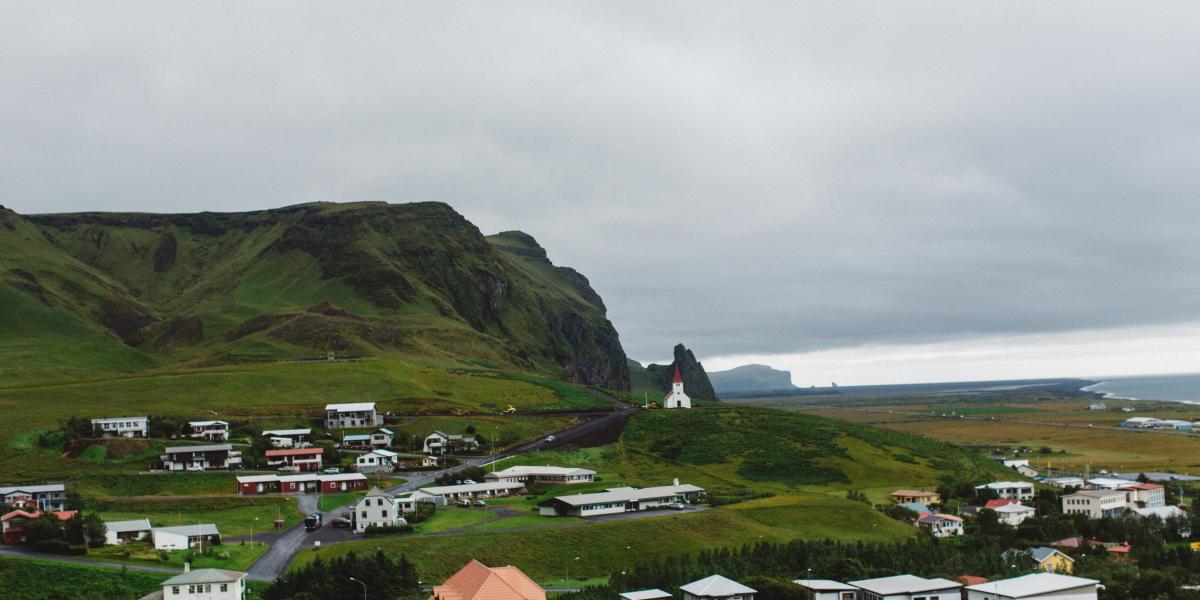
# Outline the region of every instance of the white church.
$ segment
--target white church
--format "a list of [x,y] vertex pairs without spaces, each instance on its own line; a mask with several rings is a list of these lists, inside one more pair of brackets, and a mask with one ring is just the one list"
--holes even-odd
[[668,409],[681,408],[691,408],[691,400],[684,392],[684,387],[680,371],[678,366],[676,366],[673,380],[672,389],[664,398],[663,407]]

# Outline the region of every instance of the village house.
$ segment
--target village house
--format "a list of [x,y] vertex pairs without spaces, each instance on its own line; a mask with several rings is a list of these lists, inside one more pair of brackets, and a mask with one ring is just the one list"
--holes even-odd
[[1120,515],[1127,509],[1129,492],[1122,490],[1087,489],[1068,495],[1061,498],[1063,514],[1083,514],[1093,519],[1099,519],[1107,516],[1111,517]]
[[148,417],[143,416],[135,417],[111,417],[90,419],[93,434],[103,437],[145,438],[148,434]]
[[832,580],[818,579],[803,579],[794,581],[799,587],[807,593],[806,600],[857,600],[857,588],[848,584]]
[[940,504],[941,498],[939,493],[921,490],[902,490],[893,491],[889,496],[893,504],[901,504],[920,503],[926,505],[933,505]]
[[210,420],[208,421],[192,421],[188,423],[190,430],[188,437],[192,438],[203,439],[213,442],[223,442],[228,440],[229,434],[229,422],[218,420]]
[[1131,481],[1126,479],[1114,477],[1095,477],[1087,480],[1087,487],[1095,489],[1101,489],[1114,490],[1126,488],[1128,486],[1136,484],[1136,481]]
[[289,449],[280,449],[268,450],[264,453],[268,466],[277,467],[282,471],[287,470],[301,472],[317,471],[321,470],[324,450],[320,448],[291,448]]
[[951,537],[960,536],[964,534],[963,523],[963,519],[957,516],[937,513],[934,513],[922,516],[917,520],[917,526],[923,530],[929,532],[935,537]]
[[284,476],[276,475],[257,475],[241,476],[236,478],[237,491],[238,495],[257,495],[273,493],[296,494],[319,493],[340,493],[358,491],[367,489],[367,476],[361,473],[327,474],[310,473],[306,474]]
[[163,581],[161,591],[142,598],[142,600],[245,600],[247,591],[246,579],[248,574],[242,572],[209,568],[192,570],[189,563],[185,563],[183,573]]
[[1152,483],[1134,483],[1136,484],[1127,485],[1119,489],[1131,492],[1130,501],[1130,508],[1160,508],[1165,507],[1165,489],[1163,485]]
[[356,533],[362,533],[369,527],[389,527],[406,525],[407,521],[402,516],[403,511],[394,498],[377,488],[372,488],[366,495],[357,502],[351,512],[353,528]]
[[683,600],[753,600],[757,590],[717,574],[680,586],[680,590],[683,594]]
[[394,471],[396,467],[396,463],[398,459],[398,453],[388,450],[382,449],[377,449],[361,455],[356,458],[356,469],[361,473],[377,473],[381,472],[385,473]]
[[430,455],[437,456],[452,453],[469,452],[478,449],[478,442],[475,437],[455,434],[449,434],[439,431],[435,431],[424,437],[423,453]]
[[383,419],[376,411],[376,403],[372,402],[352,403],[330,404],[325,406],[326,415],[325,422],[325,428],[332,429],[378,427],[383,425]]
[[961,600],[961,583],[939,578],[929,579],[906,574],[894,576],[847,582],[862,591],[857,600]]
[[393,442],[394,432],[389,429],[381,427],[371,434],[370,435],[369,445],[374,448],[390,448]]
[[24,505],[44,511],[62,511],[65,507],[66,497],[64,484],[60,483],[47,484],[21,485],[0,487],[0,503],[11,506]]
[[594,481],[595,471],[581,468],[542,466],[513,466],[503,470],[485,474],[485,480],[494,481],[515,482],[529,484],[574,484]]
[[673,597],[671,593],[656,589],[647,589],[643,590],[638,590],[617,594],[623,600],[667,600]]
[[989,501],[981,508],[984,510],[990,510],[995,512],[999,521],[1004,524],[1016,527],[1026,519],[1035,515],[1037,510],[1034,507],[1023,505],[1019,501],[1010,499],[994,499]]
[[1023,557],[1027,557],[1032,560],[1037,570],[1048,573],[1062,573],[1069,574],[1073,571],[1074,559],[1057,549],[1050,547],[1037,547],[1026,549],[1005,551],[1002,555],[1006,561],[1016,561]]
[[268,430],[263,431],[261,435],[268,438],[269,443],[274,447],[279,448],[288,448],[293,447],[302,448],[311,446],[311,428],[296,429]]
[[[27,522],[43,516],[43,511],[18,509],[0,516],[0,543],[7,544],[17,544],[24,541],[24,527]],[[74,517],[78,511],[54,511],[50,513],[62,521],[67,521]]]
[[447,502],[464,499],[471,499],[510,496],[525,492],[525,484],[504,482],[486,482],[478,483],[427,487],[419,490],[428,495],[440,496]]
[[170,447],[165,448],[160,457],[163,469],[170,471],[197,471],[219,469],[227,469],[239,467],[242,463],[241,452],[233,450],[231,444],[220,444]]
[[1085,485],[1085,481],[1081,477],[1069,476],[1060,476],[1056,477],[1047,477],[1040,482],[1045,485],[1058,488],[1077,487],[1082,487]]
[[1013,499],[1021,501],[1032,500],[1035,495],[1035,489],[1033,484],[1028,482],[1002,481],[975,486],[977,490],[991,490],[995,492],[999,498],[1006,499]]
[[510,566],[490,568],[473,559],[441,585],[433,586],[429,600],[546,600],[545,591],[515,566]]
[[137,520],[115,521],[106,522],[105,545],[118,545],[145,539],[151,535],[152,528],[148,519],[135,519]]
[[412,513],[416,512],[418,503],[424,502],[432,504],[435,506],[446,506],[446,500],[444,496],[427,493],[420,489],[395,495],[394,498],[398,506],[403,513]]
[[999,580],[965,587],[967,600],[1097,600],[1099,581],[1095,580],[1051,573],[1035,573],[1009,579]]
[[343,435],[341,443],[341,448],[346,449],[352,449],[365,450],[371,447],[371,434],[352,434],[350,435]]
[[[1165,507],[1147,508],[1136,508],[1132,511],[1143,517],[1153,517],[1158,519],[1165,523],[1168,519],[1175,518],[1186,518],[1188,515],[1186,511],[1176,506],[1163,506]],[[1184,537],[1190,537],[1190,535],[1184,535]]]
[[221,543],[221,537],[216,525],[211,523],[201,524],[153,528],[152,533],[155,548],[161,550],[178,550],[205,545],[216,545]]
[[663,400],[663,408],[669,409],[684,408],[688,409],[692,408],[691,399],[684,391],[684,386],[679,367],[676,365],[672,382],[672,388],[666,395]]
[[1106,403],[1092,403],[1088,405],[1088,410],[1106,410]]
[[539,513],[545,516],[565,515],[569,516],[586,517],[665,508],[675,505],[693,503],[700,500],[704,495],[704,489],[690,484],[679,484],[676,479],[673,485],[644,488],[622,487],[609,489],[603,492],[577,494],[556,497],[539,504]]
[[1120,426],[1124,428],[1144,429],[1157,428],[1161,423],[1160,419],[1149,417],[1132,417],[1122,422]]

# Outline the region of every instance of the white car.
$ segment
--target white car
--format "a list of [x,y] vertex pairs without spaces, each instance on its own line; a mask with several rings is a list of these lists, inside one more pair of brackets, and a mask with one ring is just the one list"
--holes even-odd
[[548,443],[554,442],[556,440],[556,436],[554,435],[550,435],[545,438],[545,442]]

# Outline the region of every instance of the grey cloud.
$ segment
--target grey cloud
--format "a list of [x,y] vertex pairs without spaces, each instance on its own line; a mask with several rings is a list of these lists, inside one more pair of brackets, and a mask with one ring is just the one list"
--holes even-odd
[[682,339],[702,355],[803,351],[873,342],[920,342],[995,333],[1044,332],[1194,320],[1200,307],[1199,112],[1200,8],[1184,4],[1147,10],[1114,3],[685,3],[214,4],[14,4],[0,23],[0,202],[22,212],[86,210],[241,210],[320,200],[446,201],[487,231],[518,228],[537,236],[557,262],[579,268],[603,295],[631,356],[655,358]]

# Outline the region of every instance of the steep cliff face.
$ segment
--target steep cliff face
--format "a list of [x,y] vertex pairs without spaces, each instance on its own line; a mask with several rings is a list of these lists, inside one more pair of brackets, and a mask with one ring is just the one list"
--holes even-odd
[[244,213],[172,215],[109,213],[83,213],[22,217],[5,210],[0,223],[0,247],[9,250],[0,265],[0,282],[75,314],[119,337],[129,346],[177,360],[212,362],[285,358],[299,353],[333,351],[366,354],[393,352],[447,358],[480,360],[506,367],[545,373],[574,382],[628,390],[628,371],[617,331],[605,316],[604,304],[583,276],[571,269],[554,266],[531,237],[513,232],[485,238],[476,227],[444,203],[307,205]]
[[737,367],[727,371],[719,371],[708,373],[715,390],[719,393],[740,393],[760,391],[777,391],[795,389],[791,377],[791,373],[787,371],[774,369],[766,365],[751,364]]
[[[719,399],[710,380],[701,363],[695,359],[694,354],[681,343],[674,347],[674,361],[668,365],[650,364],[640,371],[638,362],[628,361],[631,371],[631,378],[637,385],[633,386],[635,391],[652,391],[664,393],[671,388],[675,367],[679,367],[685,390],[688,396],[694,399],[711,400]],[[647,385],[651,390],[644,390]]]

